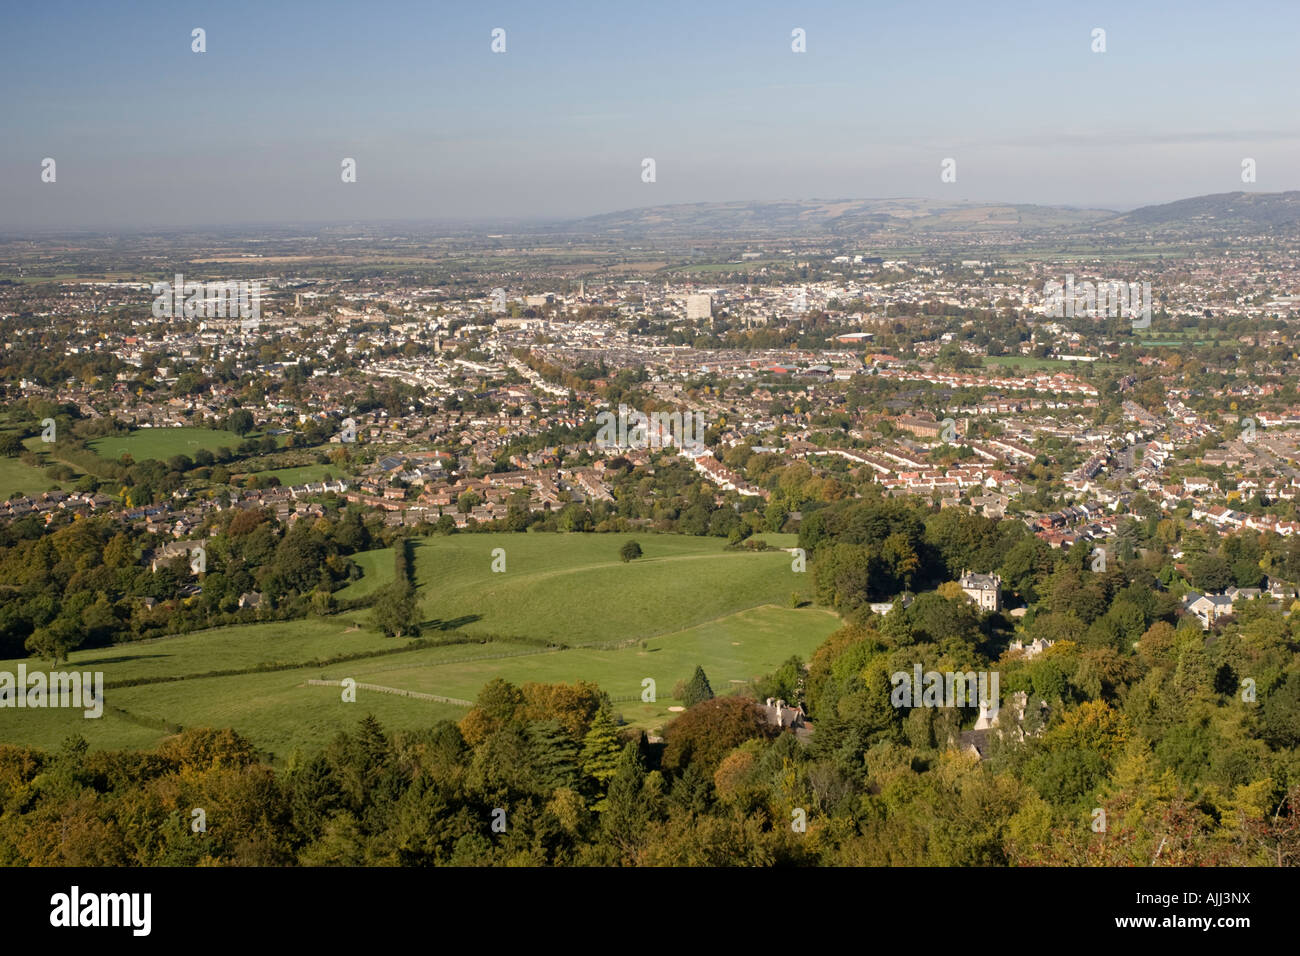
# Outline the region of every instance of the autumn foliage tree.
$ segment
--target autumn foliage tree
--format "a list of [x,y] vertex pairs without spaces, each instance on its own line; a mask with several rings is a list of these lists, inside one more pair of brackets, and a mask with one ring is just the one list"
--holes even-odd
[[665,731],[666,747],[662,758],[665,770],[679,771],[689,764],[699,764],[710,777],[729,751],[749,739],[766,739],[775,735],[775,730],[769,726],[762,711],[752,699],[737,696],[711,699],[689,709],[666,726]]

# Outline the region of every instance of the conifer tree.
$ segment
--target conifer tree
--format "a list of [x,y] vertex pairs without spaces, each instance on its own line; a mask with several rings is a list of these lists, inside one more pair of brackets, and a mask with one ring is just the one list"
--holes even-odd
[[643,784],[646,775],[638,753],[638,745],[631,741],[623,749],[601,813],[601,827],[606,839],[628,858],[640,843],[649,820],[649,813],[642,795]]
[[714,698],[714,693],[706,675],[701,666],[697,665],[693,676],[685,689],[684,700],[685,707],[689,708],[697,704]]
[[578,747],[571,737],[565,732],[557,720],[531,722],[527,728],[530,761],[540,790],[548,795],[560,788],[572,788],[578,777]]
[[579,761],[583,774],[594,781],[598,790],[603,794],[610,780],[617,772],[622,749],[617,726],[608,708],[603,706],[597,713],[585,737]]

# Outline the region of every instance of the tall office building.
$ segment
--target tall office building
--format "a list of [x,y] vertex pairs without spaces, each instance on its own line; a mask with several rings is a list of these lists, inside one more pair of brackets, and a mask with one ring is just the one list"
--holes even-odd
[[686,318],[690,320],[711,318],[712,303],[710,294],[693,294],[686,297]]

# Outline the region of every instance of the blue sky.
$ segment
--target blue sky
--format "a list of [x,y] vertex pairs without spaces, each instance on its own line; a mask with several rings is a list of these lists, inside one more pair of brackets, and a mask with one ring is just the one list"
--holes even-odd
[[[1243,188],[1270,191],[1300,188],[1299,3],[1267,3],[629,2],[594,3],[278,2],[55,2],[9,5],[0,28],[0,230],[202,225],[247,222],[568,217],[663,203],[756,199],[912,196],[1123,207]],[[1243,157],[1256,159],[1258,181],[1243,186],[1239,172]],[[342,158],[357,159],[357,183],[340,182]],[[39,181],[44,157],[57,160],[57,182]],[[191,52],[192,28],[206,29],[207,53]],[[940,162],[957,160],[957,182],[940,182]],[[791,30],[806,30],[807,53],[791,52]],[[655,158],[657,182],[641,182],[642,158]],[[491,30],[506,30],[506,53],[491,53]],[[1093,53],[1091,33],[1106,29],[1106,53]]]

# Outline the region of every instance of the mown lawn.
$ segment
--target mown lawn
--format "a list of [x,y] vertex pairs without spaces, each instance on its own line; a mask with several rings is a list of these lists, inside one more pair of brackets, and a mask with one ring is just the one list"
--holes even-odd
[[214,451],[223,446],[234,450],[244,439],[230,431],[194,427],[138,429],[126,436],[109,436],[91,441],[89,445],[99,456],[112,460],[118,460],[122,454],[130,454],[135,461],[150,459],[165,461],[173,456],[182,454],[192,457],[200,449]]
[[283,486],[297,486],[307,483],[316,483],[326,480],[334,480],[347,475],[347,471],[336,465],[311,464],[268,470],[255,473],[261,478],[276,477]]

